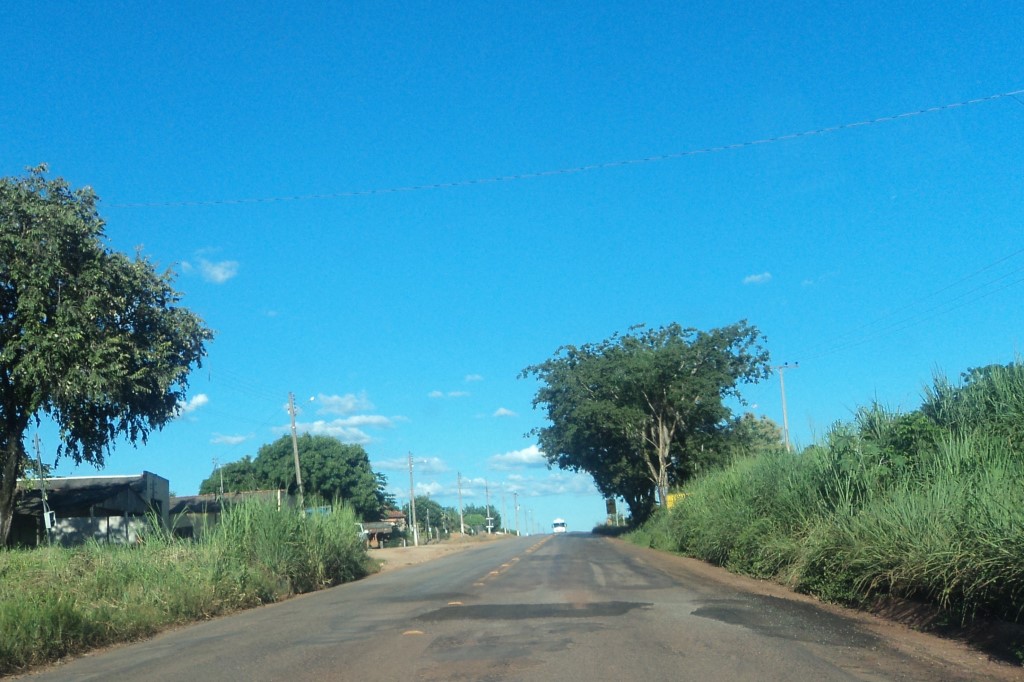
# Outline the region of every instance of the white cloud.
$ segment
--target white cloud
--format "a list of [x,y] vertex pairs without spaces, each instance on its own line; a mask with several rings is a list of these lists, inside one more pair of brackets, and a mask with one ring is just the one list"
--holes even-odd
[[414,459],[414,471],[420,471],[426,473],[440,473],[447,472],[449,469],[445,462],[439,458],[435,457],[430,458]]
[[317,396],[318,407],[317,414],[335,414],[342,415],[361,410],[372,410],[374,406],[368,399],[365,393],[357,395],[350,393],[343,395],[327,395],[322,393]]
[[503,407],[500,407],[494,412],[492,416],[497,417],[514,417],[518,416],[516,412]]
[[590,495],[597,494],[592,478],[588,474],[560,471],[554,471],[546,476],[533,478],[509,476],[505,489],[509,492],[517,492],[523,498],[539,497],[557,495]]
[[762,273],[749,275],[743,279],[743,284],[747,285],[750,284],[764,284],[771,281],[772,277],[771,273],[766,271]]
[[394,422],[391,418],[381,415],[353,415],[353,416],[340,419],[334,419],[331,423],[343,426],[372,426],[382,428],[390,428],[394,426]]
[[446,393],[439,390],[434,390],[427,394],[429,398],[437,399],[442,398],[456,398],[467,397],[471,394],[466,391],[450,391]]
[[[381,415],[355,415],[348,417],[330,420],[317,420],[310,422],[296,422],[296,431],[315,435],[328,435],[347,443],[362,444],[373,442],[373,438],[362,427],[387,428],[393,427],[395,421],[404,420],[400,417],[392,418]],[[290,432],[290,425],[275,427],[274,432],[285,433]]]
[[437,482],[422,482],[424,483],[417,482],[415,485],[416,495],[431,495],[436,496],[445,493],[446,491],[445,487],[441,484]]
[[203,277],[206,281],[218,284],[223,284],[237,275],[240,264],[236,261],[222,261],[214,263],[205,259],[200,259],[199,264],[200,270]]
[[209,399],[206,394],[200,393],[186,401],[179,401],[176,410],[176,417],[181,417],[190,414],[208,403]]
[[211,443],[215,444],[238,445],[248,440],[253,436],[249,435],[229,435],[214,433],[210,441]]
[[465,376],[465,382],[476,382],[483,381],[484,377],[479,374],[470,374]]
[[547,460],[544,454],[535,443],[526,448],[492,456],[489,461],[492,468],[499,470],[546,467],[547,465]]

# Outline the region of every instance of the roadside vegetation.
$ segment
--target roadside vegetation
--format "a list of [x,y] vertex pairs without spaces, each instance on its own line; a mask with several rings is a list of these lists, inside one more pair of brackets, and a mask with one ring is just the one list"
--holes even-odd
[[860,409],[850,423],[835,424],[821,443],[791,455],[779,447],[737,458],[731,465],[696,477],[681,487],[686,496],[670,510],[662,510],[630,536],[635,542],[690,555],[756,577],[774,579],[831,601],[862,606],[881,596],[903,598],[940,608],[950,622],[966,624],[979,617],[995,617],[1019,624],[1024,620],[1024,364],[1016,363],[967,371],[960,386],[939,378],[926,390],[922,407],[910,413],[893,412],[876,404]]
[[221,523],[197,541],[175,539],[170,533],[154,532],[136,547],[92,544],[77,548],[47,548],[0,551],[0,674],[9,674],[98,647],[150,636],[167,627],[209,618],[358,579],[373,570],[355,526],[357,520],[351,508],[337,507],[328,513],[305,516],[294,510],[278,511],[275,507],[252,501],[225,512]]

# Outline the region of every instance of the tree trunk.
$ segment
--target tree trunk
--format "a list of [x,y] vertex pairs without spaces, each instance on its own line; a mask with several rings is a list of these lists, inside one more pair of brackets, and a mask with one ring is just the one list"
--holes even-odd
[[18,476],[22,470],[25,459],[25,452],[22,438],[23,430],[15,435],[10,433],[4,434],[0,451],[0,548],[6,546],[12,523]]

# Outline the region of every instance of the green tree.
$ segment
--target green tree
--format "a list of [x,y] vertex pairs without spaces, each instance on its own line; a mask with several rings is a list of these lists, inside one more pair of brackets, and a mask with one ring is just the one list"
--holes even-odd
[[222,487],[225,493],[230,493],[260,489],[260,480],[257,474],[253,458],[247,455],[240,460],[221,465],[214,470],[210,477],[204,480],[200,485],[199,494],[215,494],[220,492]]
[[782,430],[776,422],[763,415],[759,417],[747,411],[743,415],[731,419],[725,431],[726,444],[731,453],[742,455],[757,454],[763,451],[784,448],[784,443]]
[[[450,526],[444,524],[449,520],[444,508],[436,501],[427,496],[423,496],[417,495],[415,499],[416,509],[416,524],[421,532],[425,532],[428,527],[428,522],[430,528],[447,528],[450,532]],[[406,503],[402,510],[411,523],[412,518],[408,503]]]
[[[361,445],[346,444],[330,436],[304,434],[297,439],[305,494],[317,496],[329,501],[338,501],[350,504],[361,518],[376,521],[394,500],[385,492],[386,478],[372,470],[367,453]],[[231,481],[231,491],[237,484],[239,490],[270,489],[284,489],[294,496],[298,491],[295,475],[294,460],[291,436],[283,436],[272,443],[264,445],[258,450],[256,458],[250,461],[246,458],[236,463],[225,465],[225,490],[229,490],[228,475]],[[219,490],[219,473],[215,471],[200,485],[200,493],[213,493]]]
[[61,444],[56,454],[101,467],[119,437],[134,445],[145,444],[150,433],[174,419],[186,394],[188,373],[201,362],[212,334],[199,317],[179,305],[180,294],[173,289],[171,272],[158,273],[153,264],[138,254],[132,258],[108,248],[94,192],[89,188],[73,189],[63,179],[47,179],[45,165],[29,170],[27,176],[0,178],[0,545],[7,539],[11,523],[17,475],[26,467],[25,433],[30,423],[49,417],[58,427]]
[[544,407],[550,425],[533,430],[550,463],[562,468],[590,473],[602,494],[622,496],[630,506],[632,518],[642,522],[649,514],[655,490],[664,505],[670,486],[691,476],[699,467],[708,444],[728,427],[731,411],[724,402],[728,397],[742,401],[738,385],[758,381],[769,376],[768,354],[758,329],[744,322],[704,332],[674,324],[653,330],[638,326],[596,344],[562,347],[547,361],[523,369],[522,377],[534,376],[541,384],[532,404]]
[[[485,533],[487,524],[486,519],[488,515],[492,518],[492,524],[493,530],[497,530],[502,527],[500,514],[492,504],[489,508],[489,515],[488,508],[484,505],[466,505],[463,512],[464,520],[467,526],[471,525],[466,518],[471,515],[475,516],[479,515],[483,520],[479,525]],[[474,527],[478,524],[472,524]]]
[[464,511],[463,521],[467,529],[469,529],[486,532],[486,522],[484,514],[480,513],[472,513],[466,514]]

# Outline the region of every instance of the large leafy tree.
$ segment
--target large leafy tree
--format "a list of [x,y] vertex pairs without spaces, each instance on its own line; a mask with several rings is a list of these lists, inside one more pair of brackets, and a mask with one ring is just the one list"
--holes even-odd
[[[297,439],[305,493],[331,501],[338,501],[350,504],[362,519],[377,520],[385,510],[393,507],[394,499],[386,491],[386,477],[372,470],[367,453],[361,445],[346,444],[330,436],[304,434]],[[292,494],[298,494],[291,436],[285,436],[260,448],[255,458],[246,457],[239,461],[225,465],[222,472],[214,471],[200,486],[200,494],[216,493],[220,488],[220,473],[224,474],[225,491],[233,492],[258,489],[285,489]]]
[[709,445],[728,428],[731,412],[725,401],[730,398],[741,400],[739,385],[760,380],[769,376],[768,354],[758,329],[742,321],[730,326],[703,331],[672,324],[654,330],[639,326],[600,342],[581,346],[563,346],[547,361],[523,369],[522,377],[534,376],[541,384],[532,404],[544,407],[550,425],[533,430],[550,463],[564,469],[590,472],[602,494],[624,497],[635,520],[642,521],[651,511],[655,491],[664,505],[670,486],[687,478],[700,468]]
[[158,273],[151,262],[138,255],[132,258],[106,247],[103,221],[97,212],[97,197],[90,188],[73,189],[62,179],[47,179],[45,165],[29,170],[26,176],[0,178],[0,545],[5,541],[10,530],[17,477],[26,465],[24,438],[29,425],[49,417],[58,427],[62,443],[57,454],[101,466],[116,440],[122,437],[135,446],[176,416],[178,403],[185,399],[188,373],[201,362],[212,333],[195,314],[178,305],[181,295],[173,289],[171,272]]

